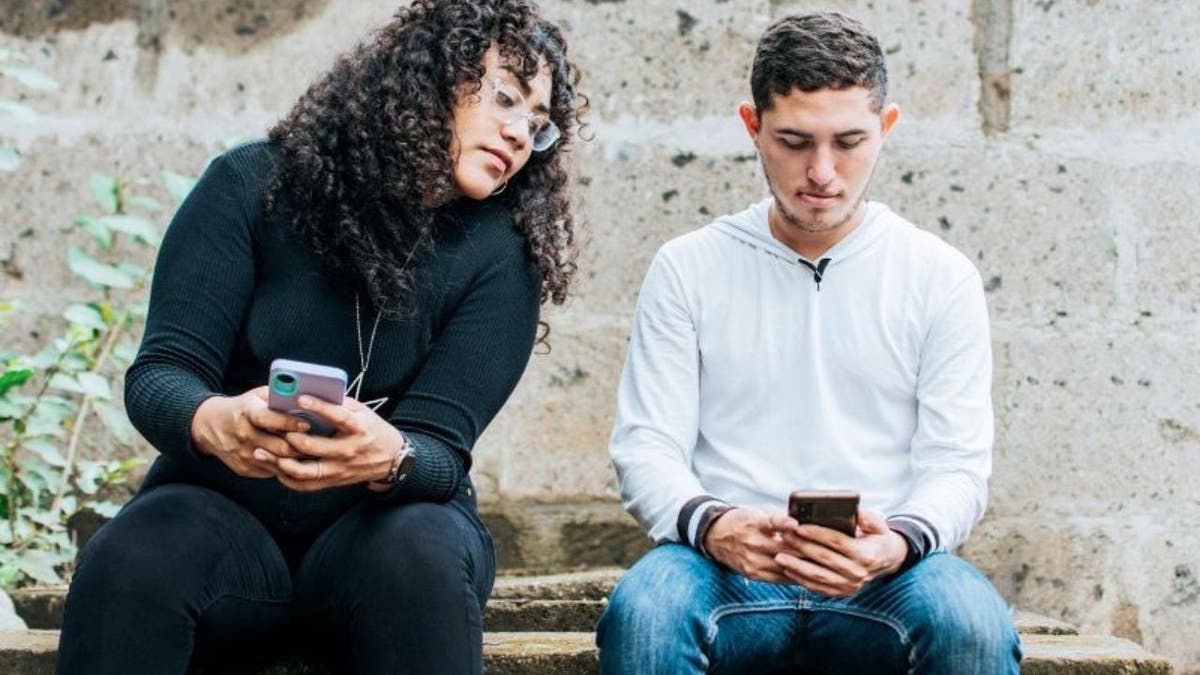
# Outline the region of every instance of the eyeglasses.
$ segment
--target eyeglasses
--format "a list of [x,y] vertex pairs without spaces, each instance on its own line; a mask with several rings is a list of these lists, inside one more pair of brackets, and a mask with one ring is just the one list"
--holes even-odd
[[550,149],[559,139],[562,133],[546,113],[536,113],[531,111],[528,102],[519,90],[494,75],[485,79],[492,86],[492,94],[489,100],[491,116],[506,125],[522,122],[526,124],[533,151],[540,152]]

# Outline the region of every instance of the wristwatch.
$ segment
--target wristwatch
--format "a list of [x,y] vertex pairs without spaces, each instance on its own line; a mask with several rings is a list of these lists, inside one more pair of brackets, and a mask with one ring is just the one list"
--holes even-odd
[[387,474],[384,478],[376,480],[371,482],[380,485],[395,486],[404,481],[415,466],[416,460],[416,452],[414,446],[406,440],[403,445],[398,449]]

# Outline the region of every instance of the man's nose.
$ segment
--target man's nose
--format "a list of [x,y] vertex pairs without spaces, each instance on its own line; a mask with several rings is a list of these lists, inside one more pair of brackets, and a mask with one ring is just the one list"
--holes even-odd
[[820,185],[825,185],[831,182],[836,176],[836,169],[833,154],[830,149],[818,147],[812,155],[807,171],[807,178],[814,183]]

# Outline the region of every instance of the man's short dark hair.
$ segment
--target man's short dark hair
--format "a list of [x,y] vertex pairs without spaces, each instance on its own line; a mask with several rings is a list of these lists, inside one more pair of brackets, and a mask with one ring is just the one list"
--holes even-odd
[[783,18],[772,24],[761,38],[756,50],[751,76],[751,87],[755,106],[760,113],[771,108],[773,95],[787,95],[795,88],[808,92],[826,88],[843,89],[859,86],[867,88],[871,94],[871,108],[873,112],[881,112],[887,95],[887,70],[884,55],[878,42],[859,21],[835,12],[823,12]]

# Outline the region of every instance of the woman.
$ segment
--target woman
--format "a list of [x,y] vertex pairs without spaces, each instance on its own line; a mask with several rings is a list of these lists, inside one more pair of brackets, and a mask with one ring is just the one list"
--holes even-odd
[[[126,404],[133,423],[161,453],[137,495],[86,547],[67,600],[58,673],[183,673],[189,664],[264,658],[303,640],[360,673],[465,673],[482,671],[481,613],[494,579],[494,554],[467,474],[474,442],[514,388],[534,347],[541,301],[563,302],[572,274],[573,228],[562,156],[584,105],[562,35],[526,0],[419,0],[336,64],[262,141],[238,147],[215,159],[171,223],[159,254],[142,348],[126,376]],[[271,360],[280,357],[339,367],[356,376],[342,406],[311,400],[306,410],[336,424],[334,437],[310,436],[302,419],[268,409],[265,384]]]

